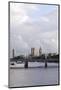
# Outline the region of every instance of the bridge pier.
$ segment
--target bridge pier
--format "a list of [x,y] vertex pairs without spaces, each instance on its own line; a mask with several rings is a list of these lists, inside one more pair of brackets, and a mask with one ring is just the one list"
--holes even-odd
[[28,61],[25,61],[25,63],[24,68],[28,68]]
[[45,58],[45,68],[47,68],[47,60]]

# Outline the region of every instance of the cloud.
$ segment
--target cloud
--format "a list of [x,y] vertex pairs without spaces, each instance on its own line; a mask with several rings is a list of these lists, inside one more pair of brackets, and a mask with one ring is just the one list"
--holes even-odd
[[[52,52],[58,52],[58,13],[57,15],[58,11],[58,9],[56,6],[56,9],[54,9],[49,13],[45,15],[45,13],[42,17],[39,12],[38,14],[37,13],[38,10],[42,13],[40,9],[41,8],[36,5],[30,4],[15,4],[17,3],[13,4],[11,2],[10,9],[10,53],[11,55],[9,56],[12,56],[12,49],[15,48],[16,54],[17,55],[24,54],[28,54],[28,53],[30,54],[31,47],[40,48],[41,46],[43,53]],[[36,17],[35,18],[35,14],[36,14],[38,15]]]
[[14,23],[17,24],[21,24],[29,20],[29,12],[33,12],[33,11],[37,10],[37,6],[35,5],[30,5],[32,4],[26,5],[28,4],[15,3],[10,3],[10,15],[11,19],[10,17],[11,22],[10,20],[12,26]]
[[46,17],[42,17],[44,16],[40,17],[40,19],[44,22],[49,22],[49,19]]

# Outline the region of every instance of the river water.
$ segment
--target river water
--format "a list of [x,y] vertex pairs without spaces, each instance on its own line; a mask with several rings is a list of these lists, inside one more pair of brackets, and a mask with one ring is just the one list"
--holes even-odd
[[58,84],[58,64],[54,63],[50,63],[46,64],[49,66],[46,68],[44,67],[44,63],[36,62],[30,63],[29,61],[29,68],[27,69],[23,68],[24,66],[24,64],[17,64],[12,67],[16,67],[18,68],[14,68],[10,69],[10,87],[15,87],[28,86],[43,85],[47,85]]

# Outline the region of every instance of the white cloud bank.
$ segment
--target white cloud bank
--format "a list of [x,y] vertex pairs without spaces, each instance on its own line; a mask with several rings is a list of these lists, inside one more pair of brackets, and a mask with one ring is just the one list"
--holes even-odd
[[[31,47],[40,48],[41,46],[43,53],[54,52],[52,53],[58,52],[58,6],[56,6],[56,9],[52,10],[52,12],[42,16],[40,14],[39,17],[37,15],[36,18],[35,17],[34,19],[35,14],[38,14],[33,12],[35,12],[39,9],[41,8],[38,8],[37,4],[34,5],[32,4],[27,5],[29,4],[14,3],[11,3],[10,6],[10,56],[12,56],[12,50],[14,47],[15,51],[15,55],[26,54],[30,53],[30,51]],[[32,16],[33,14],[34,16]]]

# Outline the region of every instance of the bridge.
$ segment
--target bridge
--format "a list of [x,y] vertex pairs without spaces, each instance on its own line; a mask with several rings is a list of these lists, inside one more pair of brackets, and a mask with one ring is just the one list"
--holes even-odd
[[[30,61],[26,60],[25,61],[24,68],[28,68],[28,62]],[[46,69],[47,67],[47,60],[44,60],[45,66]]]
[[48,62],[52,63],[55,62],[53,63],[58,63],[59,59],[57,58],[52,59],[50,58],[51,59],[46,58],[42,59],[42,58],[37,59],[35,58],[16,58],[18,57],[10,59],[10,61],[18,62],[19,60],[22,64],[24,61],[24,68],[28,68],[29,67],[28,64],[30,62],[41,62],[45,63],[45,68],[49,67],[47,65]]
[[14,48],[13,50],[13,58],[10,58],[10,61],[16,61],[14,62],[21,61],[23,63],[24,61],[24,68],[28,68],[28,62],[44,62],[45,64],[45,68],[47,68],[47,63],[50,62],[55,62],[56,63],[57,62],[58,64],[59,60],[59,55],[56,55],[51,58],[52,57],[48,58],[47,57],[46,53],[43,57],[41,56],[32,56],[28,57],[18,56],[14,57]]

